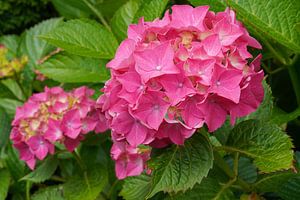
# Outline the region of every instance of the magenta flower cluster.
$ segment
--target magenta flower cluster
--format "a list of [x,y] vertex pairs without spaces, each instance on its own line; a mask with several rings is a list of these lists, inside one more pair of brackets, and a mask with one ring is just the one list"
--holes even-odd
[[13,142],[13,146],[19,151],[21,160],[24,160],[31,169],[34,169],[37,159],[42,160],[49,154],[53,154],[55,151],[55,143],[58,142],[65,145],[68,151],[72,151],[78,146],[80,142],[88,132],[93,131],[99,132],[106,129],[105,124],[100,123],[98,112],[96,112],[96,102],[90,98],[93,95],[94,91],[85,87],[77,88],[70,92],[65,92],[61,87],[48,88],[46,87],[44,92],[35,94],[21,107],[17,108],[15,117],[12,123],[13,126],[10,137]]
[[146,167],[145,163],[149,158],[149,150],[145,150],[145,146],[158,147],[163,147],[171,143],[183,145],[185,140],[193,135],[197,129],[206,124],[210,132],[215,131],[224,123],[228,114],[233,125],[237,117],[242,117],[256,110],[262,101],[264,94],[262,82],[264,76],[260,66],[260,55],[255,58],[248,52],[248,47],[260,49],[261,45],[250,35],[245,28],[236,18],[234,11],[227,9],[223,12],[216,13],[209,11],[209,6],[202,6],[194,8],[186,5],[172,7],[172,14],[167,11],[162,19],[157,19],[152,22],[144,22],[143,17],[137,25],[130,25],[128,29],[128,38],[122,42],[117,51],[114,59],[106,65],[111,71],[111,78],[106,84],[103,90],[104,94],[98,99],[98,109],[106,119],[112,131],[112,137],[114,144],[111,151],[112,157],[116,162],[116,173],[119,179],[140,174]]

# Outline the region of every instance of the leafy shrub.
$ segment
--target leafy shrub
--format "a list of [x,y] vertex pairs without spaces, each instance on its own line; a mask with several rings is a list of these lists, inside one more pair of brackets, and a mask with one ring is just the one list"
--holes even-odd
[[[17,77],[0,79],[0,199],[81,199],[91,200],[100,199],[196,199],[210,200],[225,199],[282,199],[287,200],[300,199],[300,185],[299,172],[300,168],[299,143],[299,133],[300,99],[300,79],[299,60],[300,44],[299,21],[300,3],[296,0],[280,0],[260,1],[256,0],[238,1],[191,0],[187,2],[194,6],[209,5],[214,12],[224,11],[228,6],[235,11],[237,19],[242,22],[252,36],[256,38],[262,46],[262,50],[248,49],[252,56],[262,54],[261,66],[265,74],[263,82],[262,75],[255,83],[254,89],[264,90],[264,97],[262,103],[262,94],[246,95],[245,100],[259,99],[258,103],[251,103],[255,111],[250,114],[245,110],[235,119],[225,119],[212,129],[208,122],[208,118],[203,120],[207,125],[196,123],[193,132],[185,137],[172,137],[180,135],[178,130],[164,131],[161,137],[169,139],[168,145],[158,149],[149,147],[147,140],[134,140],[141,136],[137,131],[134,139],[127,137],[126,128],[132,128],[131,116],[138,116],[140,121],[151,131],[158,136],[150,115],[146,120],[133,113],[140,104],[132,106],[119,99],[125,94],[118,90],[133,83],[135,79],[131,77],[122,79],[131,60],[123,56],[124,41],[129,24],[136,23],[128,28],[131,39],[140,41],[144,36],[138,35],[145,24],[138,19],[143,16],[146,21],[152,21],[158,17],[163,18],[165,11],[181,1],[155,0],[136,0],[120,1],[114,6],[114,1],[104,0],[52,1],[60,14],[68,19],[55,18],[43,21],[23,33],[21,37],[14,35],[0,37],[0,43],[6,47],[9,59],[27,56],[29,61]],[[45,160],[37,162],[35,171],[29,170],[19,158],[9,139],[10,132],[15,144],[18,142],[11,132],[11,123],[17,107],[22,105],[39,93],[44,91],[44,87],[63,88],[66,92],[82,86],[86,86],[95,90],[95,94],[88,97],[98,101],[94,105],[100,124],[107,122],[114,129],[101,134],[81,134],[84,138],[72,153],[66,150],[62,140],[55,144],[55,154],[47,156]],[[141,59],[143,51],[136,51],[134,59],[146,60],[156,56],[159,61],[160,51],[148,53]],[[133,46],[139,50],[156,44],[156,37],[146,37],[141,46]],[[214,56],[218,55],[218,38],[214,38],[214,45],[207,45],[205,51]],[[214,120],[224,116],[224,112],[217,111],[209,112],[204,109]],[[159,89],[149,84],[153,93],[168,92],[163,84]],[[190,123],[183,116],[174,119],[185,125]],[[31,137],[32,132],[19,129],[23,136]],[[130,111],[120,120],[116,120],[124,109]],[[175,100],[179,94],[169,96],[161,101]],[[125,169],[125,174],[116,174],[114,168]],[[195,113],[198,105],[188,111],[186,117]],[[139,76],[145,81],[151,78],[156,79],[150,72],[150,76]],[[178,42],[185,41],[188,48],[190,41],[188,37]],[[252,67],[258,70],[259,66],[254,60]],[[117,130],[121,126],[125,129],[118,135]],[[250,67],[251,60],[247,58],[245,64]],[[115,80],[120,82],[119,86],[110,83]],[[235,101],[234,96],[225,95],[225,97]],[[170,115],[159,116],[168,121]],[[146,63],[137,72],[151,65]],[[225,109],[227,105],[222,103],[219,109]],[[43,81],[35,79],[43,74]],[[35,118],[21,118],[33,122]],[[184,16],[190,16],[193,12],[186,12]],[[232,12],[229,19],[235,22]],[[155,21],[159,26],[164,26],[162,22]],[[125,52],[131,53],[130,48],[125,48]],[[131,94],[131,87],[124,96]],[[105,67],[110,67],[111,76]],[[84,16],[91,19],[77,19]],[[229,109],[226,114],[233,116]],[[38,148],[45,143],[37,143]],[[48,103],[51,114],[52,105]],[[166,33],[159,28],[160,34]],[[118,180],[116,175],[125,180]],[[103,126],[100,131],[106,131]],[[112,162],[111,155],[116,162]],[[138,97],[130,100],[136,101]],[[154,103],[150,98],[149,103]],[[230,123],[236,120],[236,124]],[[227,56],[231,53],[220,56]],[[242,73],[247,74],[247,70]]]

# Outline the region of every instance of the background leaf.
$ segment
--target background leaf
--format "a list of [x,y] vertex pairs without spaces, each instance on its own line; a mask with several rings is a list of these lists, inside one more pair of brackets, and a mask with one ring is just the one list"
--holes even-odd
[[124,199],[129,200],[136,200],[145,199],[151,188],[151,177],[143,174],[142,175],[135,177],[129,177],[125,179],[125,184],[124,182],[123,188],[120,193],[120,194]]
[[10,183],[10,174],[8,170],[6,169],[0,169],[0,200],[5,200],[7,195]]
[[300,176],[298,176],[291,179],[280,188],[278,192],[280,197],[284,199],[285,200],[299,200],[300,196]]
[[97,168],[99,169],[94,169],[86,171],[86,175],[81,175],[83,176],[76,175],[70,178],[63,186],[64,193],[65,199],[70,200],[83,200],[81,199],[90,200],[95,200],[107,182],[107,172],[103,169],[105,168]]
[[166,199],[169,200],[200,200],[198,199],[205,200],[231,200],[235,199],[233,194],[231,190],[227,188],[228,189],[223,189],[221,184],[216,179],[210,178],[204,178],[201,184],[196,184],[193,188],[189,190],[184,193],[179,193],[168,198]]
[[109,79],[109,73],[105,67],[106,61],[98,59],[83,57],[63,52],[55,55],[50,58],[40,66],[38,67],[39,71],[48,77],[54,80],[64,83],[70,83],[91,82],[103,82]]
[[21,179],[22,180],[27,180],[36,183],[42,182],[48,179],[52,176],[56,169],[58,165],[58,159],[54,156],[50,156],[52,157],[49,157],[41,163],[41,165],[36,168],[38,169],[36,169]]
[[7,55],[8,59],[13,59],[11,58],[17,57],[17,52],[19,44],[19,40],[20,40],[19,36],[15,35],[5,35],[0,37],[0,44],[3,44],[8,50],[8,51]]
[[224,146],[225,151],[227,146],[229,151],[239,152],[244,155],[254,159],[254,164],[263,172],[271,172],[283,169],[288,169],[292,167],[293,153],[292,149],[293,145],[289,137],[275,125],[270,123],[265,122],[256,120],[248,120],[241,123],[234,127],[229,136],[225,148]]
[[4,147],[7,143],[9,138],[10,130],[11,126],[10,128],[10,121],[8,116],[4,110],[4,109],[0,107],[0,149]]
[[51,0],[55,8],[59,13],[62,17],[63,16],[68,19],[79,18],[83,18],[88,17],[93,14],[92,13],[88,7],[86,6],[82,0],[62,0],[64,1],[58,0]]
[[49,187],[42,189],[38,190],[36,193],[35,192],[31,198],[33,200],[64,200],[62,193],[63,193],[62,188],[61,186],[51,186],[53,187]]
[[117,10],[113,17],[111,21],[111,24],[112,30],[118,39],[121,41],[127,37],[127,31],[128,25],[132,23],[133,20],[136,13],[140,7],[141,3],[142,0],[129,0],[129,1]]
[[77,55],[98,58],[110,59],[113,58],[116,49],[118,45],[117,41],[113,34],[103,26],[96,22],[91,20],[84,20],[75,19],[66,22],[49,33],[39,36],[44,39],[50,43],[63,49],[69,52]]
[[213,157],[212,148],[210,144],[208,139],[204,136],[200,134],[196,134],[193,138],[190,139],[185,142],[184,146],[174,146],[171,148],[165,150],[162,154],[157,157],[152,157],[151,163],[149,165],[153,170],[152,178],[151,183],[151,189],[147,197],[149,198],[153,196],[159,191],[172,192],[184,191],[188,189],[193,187],[196,183],[200,183],[203,178],[207,175],[213,164]]
[[168,0],[143,0],[143,2],[140,8],[136,14],[134,18],[134,23],[137,23],[140,17],[144,17],[144,20],[147,21],[151,21],[162,16],[165,10],[168,3]]
[[45,41],[37,37],[40,35],[48,33],[50,31],[61,24],[63,19],[59,18],[54,18],[52,19],[46,20],[38,24],[31,28],[22,35],[21,39],[21,43],[19,49],[19,56],[26,55],[27,55],[29,59],[29,63],[32,67],[36,65],[38,60],[50,53],[50,52],[54,50],[54,47],[50,45]]

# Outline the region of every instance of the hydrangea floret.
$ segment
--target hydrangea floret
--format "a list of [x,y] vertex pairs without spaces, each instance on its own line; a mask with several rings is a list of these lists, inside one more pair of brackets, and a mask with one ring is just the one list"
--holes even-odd
[[42,160],[49,154],[54,154],[55,150],[55,144],[58,143],[64,144],[67,150],[72,151],[76,148],[84,137],[84,135],[91,131],[98,130],[100,126],[103,130],[103,125],[98,125],[100,121],[98,114],[95,109],[96,103],[91,97],[93,95],[94,91],[85,87],[81,87],[66,93],[61,87],[46,88],[44,92],[34,94],[23,106],[17,108],[15,117],[12,123],[12,129],[10,137],[13,142],[13,146],[19,151],[21,160],[25,161],[30,168],[34,169],[37,159]]
[[146,167],[146,162],[149,158],[150,150],[146,151],[141,150],[141,145],[159,148],[172,144],[183,145],[185,140],[193,135],[197,129],[206,125],[209,131],[213,132],[223,124],[228,115],[233,126],[237,117],[242,117],[256,110],[262,101],[264,96],[262,82],[264,75],[260,67],[261,54],[254,58],[249,51],[249,47],[258,49],[262,46],[251,36],[241,22],[237,21],[234,11],[227,9],[223,12],[215,13],[209,10],[209,6],[192,7],[187,5],[176,5],[172,7],[172,12],[167,11],[162,19],[156,19],[151,22],[145,22],[142,17],[137,24],[128,26],[128,38],[121,43],[114,58],[107,65],[111,72],[111,78],[106,84],[103,90],[104,94],[97,101],[98,111],[102,117],[106,118],[108,125],[112,131],[112,138],[114,144],[111,150],[112,157],[116,162],[116,174],[120,179],[142,173]]

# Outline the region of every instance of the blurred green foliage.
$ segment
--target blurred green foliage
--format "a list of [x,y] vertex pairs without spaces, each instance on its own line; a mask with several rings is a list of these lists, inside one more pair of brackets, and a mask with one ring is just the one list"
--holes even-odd
[[49,0],[1,0],[0,3],[0,35],[5,34],[17,34],[23,32],[24,29],[29,27],[37,23],[46,18],[49,18],[56,15],[56,11],[53,8]]

